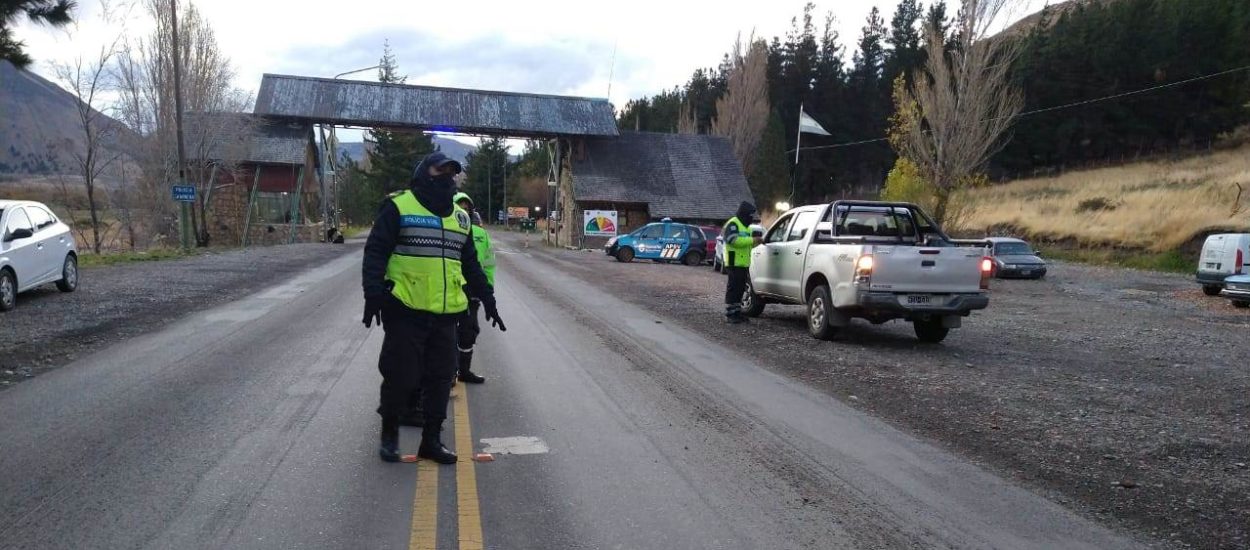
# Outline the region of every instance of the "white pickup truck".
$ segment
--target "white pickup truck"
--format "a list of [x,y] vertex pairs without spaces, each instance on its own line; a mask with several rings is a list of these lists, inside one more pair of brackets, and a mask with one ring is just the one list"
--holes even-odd
[[875,324],[901,318],[911,322],[920,341],[939,343],[973,311],[988,307],[988,285],[993,265],[985,256],[984,241],[956,241],[948,238],[920,208],[912,204],[868,201],[839,201],[827,205],[805,206],[789,210],[770,226],[763,243],[753,249],[749,285],[742,302],[745,314],[758,317],[767,303],[806,305],[809,331],[817,339],[830,339],[853,318],[863,318]]

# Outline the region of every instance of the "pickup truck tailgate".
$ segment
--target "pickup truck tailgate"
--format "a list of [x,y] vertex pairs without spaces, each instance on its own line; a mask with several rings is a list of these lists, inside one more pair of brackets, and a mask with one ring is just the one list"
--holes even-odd
[[975,293],[980,291],[981,277],[980,266],[983,254],[980,248],[960,247],[927,247],[879,245],[871,247],[874,261],[869,290],[905,293],[909,292],[935,294]]

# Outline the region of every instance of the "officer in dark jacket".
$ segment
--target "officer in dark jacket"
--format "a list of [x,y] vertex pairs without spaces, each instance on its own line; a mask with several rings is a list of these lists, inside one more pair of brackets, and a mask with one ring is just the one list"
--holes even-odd
[[454,176],[462,171],[459,163],[436,151],[425,158],[416,168],[408,190],[394,194],[382,204],[365,246],[362,276],[365,304],[363,323],[368,327],[377,321],[386,331],[378,367],[383,378],[378,412],[382,418],[380,457],[385,461],[398,462],[399,421],[415,388],[422,388],[423,430],[418,456],[445,464],[455,463],[458,457],[443,446],[440,435],[448,404],[451,380],[457,371],[456,322],[468,311],[469,295],[481,301],[486,319],[501,330],[506,330],[498,312],[492,290],[481,267],[472,238],[469,214],[453,205]]

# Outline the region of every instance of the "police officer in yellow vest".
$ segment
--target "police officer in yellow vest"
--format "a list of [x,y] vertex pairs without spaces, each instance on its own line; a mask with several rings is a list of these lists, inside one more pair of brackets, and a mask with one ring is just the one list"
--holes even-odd
[[457,370],[456,324],[469,308],[469,295],[481,301],[487,319],[501,330],[506,330],[498,312],[492,290],[474,248],[469,214],[454,205],[455,175],[461,172],[460,164],[437,151],[427,156],[416,168],[408,190],[393,195],[383,203],[365,246],[362,276],[365,297],[364,324],[368,327],[377,321],[386,331],[378,367],[383,377],[378,411],[382,418],[380,457],[387,462],[399,461],[399,420],[415,387],[422,388],[424,423],[418,456],[444,464],[456,463],[458,457],[442,444],[440,434],[446,415],[452,378]]
[[746,322],[747,318],[742,312],[741,304],[748,282],[752,248],[760,243],[760,238],[752,234],[749,225],[755,221],[756,208],[751,203],[743,201],[734,217],[727,221],[722,230],[724,258],[721,259],[728,277],[725,299],[727,321],[734,324]]

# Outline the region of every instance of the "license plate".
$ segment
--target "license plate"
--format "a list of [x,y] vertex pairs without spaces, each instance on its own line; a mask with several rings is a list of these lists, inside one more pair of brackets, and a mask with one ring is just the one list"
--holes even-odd
[[930,305],[932,297],[927,295],[909,295],[905,297],[907,305]]
[[1033,274],[1034,273],[1033,270],[1023,270],[1022,273],[1022,275],[1027,276],[1029,276]]

